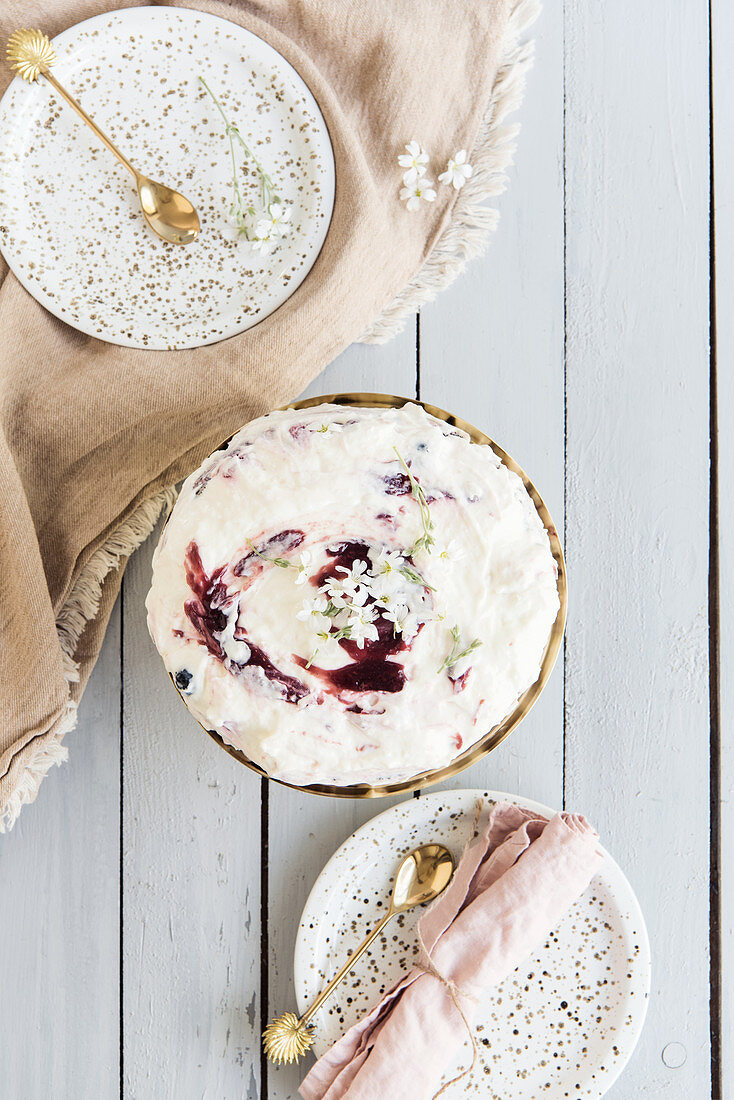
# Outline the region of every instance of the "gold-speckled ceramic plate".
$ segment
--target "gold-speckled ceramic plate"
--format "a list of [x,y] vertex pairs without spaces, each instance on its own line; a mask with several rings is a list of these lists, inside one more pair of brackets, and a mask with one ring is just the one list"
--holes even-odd
[[[302,282],[319,254],[330,223],[335,187],[334,159],[326,124],[308,87],[290,64],[267,43],[234,23],[204,13],[173,7],[140,7],[102,14],[70,28],[52,40],[58,58],[53,72],[140,171],[183,192],[198,209],[202,229],[197,241],[184,247],[161,242],[144,223],[132,177],[42,79],[32,85],[15,78],[0,103],[0,250],[22,284],[49,311],[83,332],[117,344],[158,349],[191,347],[213,343],[246,330],[276,310]],[[218,110],[198,81],[203,76],[275,182],[279,195],[291,208],[290,229],[268,256],[256,251],[238,234],[231,218],[232,174],[229,143]],[[259,203],[259,179],[251,169],[238,177],[244,198]]]
[[[560,607],[547,644],[538,680],[523,693],[514,709],[504,720],[445,767],[421,773],[404,781],[376,786],[364,784],[345,786],[318,784],[303,786],[286,783],[282,785],[316,794],[340,797],[365,798],[377,797],[420,789],[448,778],[460,772],[495,749],[525,717],[541,693],[551,673],[561,646],[567,612],[567,589],[565,563],[561,543],[551,517],[535,486],[512,458],[486,435],[467,422],[439,408],[424,402],[413,402],[421,405],[429,414],[465,431],[476,445],[489,445],[505,465],[519,476],[532,499],[548,534],[558,573],[557,579]],[[286,408],[300,409],[330,403],[353,407],[401,407],[413,399],[384,394],[358,393],[342,393],[311,398],[293,403]],[[206,730],[222,748],[242,763],[267,778],[272,778],[241,751],[225,743],[217,732]]]
[[[545,942],[516,971],[478,1000],[474,1024],[479,1057],[472,1073],[445,1091],[445,1100],[530,1100],[570,1098],[597,1100],[607,1092],[633,1052],[644,1023],[650,988],[650,950],[644,920],[631,886],[607,852],[603,864],[589,886]],[[413,847],[432,842],[444,843],[458,861],[473,828],[478,800],[514,802],[547,818],[555,812],[530,800],[490,791],[460,790],[433,793],[401,803],[373,818],[343,843],[321,872],[307,901],[298,930],[294,964],[297,1006],[301,1014],[385,911],[397,865]],[[417,954],[416,925],[423,908],[399,916],[355,967],[354,974],[314,1016],[315,1052],[319,1056],[374,1005],[380,995],[404,974]],[[444,1076],[447,1082],[471,1063],[472,1053],[468,1041]]]

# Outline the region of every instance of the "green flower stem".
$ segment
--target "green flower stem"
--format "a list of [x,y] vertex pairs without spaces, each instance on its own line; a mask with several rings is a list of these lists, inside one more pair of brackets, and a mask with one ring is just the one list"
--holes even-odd
[[418,503],[423,530],[423,534],[417,539],[410,551],[410,556],[422,549],[429,553],[435,542],[433,534],[435,526],[431,517],[430,510],[424,491],[414,476],[398,450],[394,447],[395,453],[410,482],[412,494]]
[[212,99],[224,123],[225,131],[229,141],[232,164],[232,182],[234,199],[232,207],[232,211],[240,227],[244,232],[245,228],[244,219],[246,215],[254,215],[256,211],[252,203],[245,210],[237,179],[237,164],[236,160],[234,138],[238,140],[246,155],[253,163],[260,177],[263,206],[267,208],[271,202],[279,202],[280,198],[271,177],[265,170],[258,158],[242,136],[237,126],[229,121],[218,99],[209,86],[204,78],[200,75],[199,80]]
[[269,557],[258,551],[250,539],[246,539],[247,542],[254,554],[264,561],[271,563],[280,568],[292,568],[296,569],[300,568],[296,564],[281,557]]
[[481,640],[475,639],[472,643],[462,650],[460,648],[460,635],[458,626],[453,626],[451,632],[453,642],[451,650],[446,658],[439,668],[438,672],[448,671],[476,649],[482,644]]

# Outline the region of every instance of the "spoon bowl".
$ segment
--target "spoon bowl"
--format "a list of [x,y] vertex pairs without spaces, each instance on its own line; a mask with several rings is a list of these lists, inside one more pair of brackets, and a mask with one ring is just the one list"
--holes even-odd
[[392,912],[399,913],[434,899],[446,888],[452,876],[454,868],[453,857],[447,848],[440,844],[428,844],[415,849],[406,856],[399,868],[394,885],[391,903]]
[[137,188],[142,211],[146,221],[152,230],[160,237],[170,243],[177,244],[187,244],[193,242],[199,234],[200,226],[198,214],[194,206],[185,196],[163,184],[154,181],[138,173],[136,177]]

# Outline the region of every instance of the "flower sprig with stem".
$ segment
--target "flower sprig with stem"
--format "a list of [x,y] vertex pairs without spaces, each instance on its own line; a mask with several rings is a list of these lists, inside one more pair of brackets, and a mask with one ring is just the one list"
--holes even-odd
[[425,548],[427,553],[431,553],[432,548],[435,544],[435,538],[433,534],[435,526],[430,513],[430,509],[424,491],[398,450],[394,447],[395,453],[410,483],[412,494],[419,506],[423,532],[414,543],[409,553],[410,556]]
[[[261,198],[263,209],[268,210],[273,205],[282,206],[282,201],[273,180],[234,123],[230,122],[219,100],[201,74],[198,80],[212,99],[224,123],[225,133],[229,140],[232,169],[232,179],[233,199],[231,207],[231,213],[237,224],[240,232],[251,239],[252,221],[258,213],[253,203],[246,204],[239,185],[235,142],[239,143],[247,158],[252,161],[260,180]],[[278,217],[270,212],[274,222],[287,220],[282,214]]]
[[256,548],[249,538],[246,541],[253,553],[262,560],[275,565],[280,568],[289,569],[295,569],[300,570],[301,566],[282,557],[272,557],[264,554]]
[[477,649],[482,643],[480,639],[476,639],[463,649],[461,647],[460,631],[458,625],[451,627],[452,645],[451,650],[439,668],[438,673],[445,671],[449,671],[464,658]]

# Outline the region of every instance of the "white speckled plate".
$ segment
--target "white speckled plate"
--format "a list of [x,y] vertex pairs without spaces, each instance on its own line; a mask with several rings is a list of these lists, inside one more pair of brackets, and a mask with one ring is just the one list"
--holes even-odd
[[[602,869],[545,944],[512,975],[488,994],[477,1009],[476,1028],[480,1058],[473,1072],[444,1093],[447,1100],[474,1097],[496,1100],[526,1100],[601,1097],[612,1085],[634,1050],[646,1013],[650,980],[649,946],[644,921],[632,889],[616,863],[607,855]],[[420,843],[444,842],[458,860],[471,831],[478,799],[511,801],[549,817],[555,812],[534,802],[495,792],[467,790],[437,792],[412,798],[378,815],[358,830],[339,848],[318,877],[302,915],[295,952],[295,983],[299,1012],[303,1012],[346,957],[380,918],[391,891],[394,871],[405,854]],[[387,948],[372,947],[358,963],[355,974],[314,1018],[316,1055],[320,1055],[373,1005],[377,998],[409,968],[417,950],[414,927],[423,909],[396,917],[386,932]],[[472,1060],[468,1042],[445,1076],[447,1081]]]
[[[72,27],[53,40],[58,60],[54,72],[141,172],[183,192],[197,206],[203,227],[198,241],[184,247],[163,243],[145,226],[132,177],[42,79],[32,85],[15,78],[0,103],[0,247],[9,265],[28,291],[52,313],[83,332],[120,345],[155,348],[187,348],[216,342],[248,329],[278,308],[302,282],[319,255],[331,218],[335,183],[333,154],[326,125],[312,94],[291,65],[264,41],[231,22],[189,9],[142,7],[103,14]],[[232,197],[229,143],[216,107],[197,80],[202,74],[271,175],[283,200],[292,206],[291,230],[270,255],[263,257],[237,236],[228,213]],[[245,195],[259,196],[255,173],[246,176]]]

